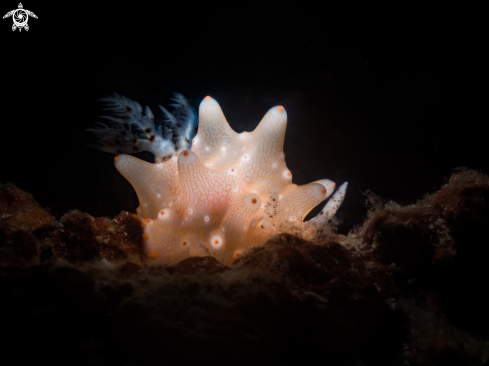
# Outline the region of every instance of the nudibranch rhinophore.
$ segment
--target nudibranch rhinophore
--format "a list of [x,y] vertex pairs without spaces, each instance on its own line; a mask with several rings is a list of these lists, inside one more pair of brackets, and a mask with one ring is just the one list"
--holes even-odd
[[313,239],[319,226],[334,215],[344,199],[347,186],[346,182],[337,190],[320,214],[308,222],[302,221],[313,208],[332,194],[335,188],[335,182],[325,179],[300,186],[292,183],[292,173],[287,169],[283,147],[288,116],[282,106],[271,108],[253,132],[236,133],[228,124],[218,103],[208,96],[200,103],[198,132],[193,141],[191,149],[181,151],[167,161],[152,164],[128,155],[115,156],[115,167],[133,185],[140,202],[137,213],[144,221],[144,242],[149,256],[164,263],[174,263],[191,256],[211,255],[225,264],[229,264],[249,248],[262,245],[273,235],[292,227],[301,231],[306,238]]

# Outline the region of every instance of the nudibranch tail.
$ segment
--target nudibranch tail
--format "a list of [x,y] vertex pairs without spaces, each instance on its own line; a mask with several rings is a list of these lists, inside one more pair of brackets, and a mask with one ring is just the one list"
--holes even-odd
[[[335,183],[326,179],[299,186],[292,183],[292,174],[286,165],[283,147],[287,122],[287,113],[281,105],[270,109],[253,132],[236,133],[229,125],[218,103],[212,97],[207,97],[200,103],[198,132],[193,139],[192,144],[167,161],[151,164],[128,155],[119,155],[115,163],[117,169],[134,186],[140,202],[137,213],[144,220],[145,230],[144,242],[151,258],[165,263],[173,263],[190,256],[199,255],[212,255],[228,265],[247,249],[264,244],[272,235],[291,228],[302,229],[305,238],[313,239],[317,229],[335,214],[344,198],[347,183],[343,184],[334,195]],[[165,112],[168,126],[176,133],[187,134],[192,123],[192,111],[178,95],[175,100],[181,110],[180,114]],[[302,222],[311,209],[332,195],[332,197],[318,216],[306,223]],[[145,116],[152,116],[147,110]],[[185,120],[189,123],[176,123]]]
[[324,225],[328,220],[334,216],[341,205],[345,197],[348,184],[348,182],[344,182],[338,189],[335,193],[327,203],[321,212],[312,219],[308,222],[316,226]]

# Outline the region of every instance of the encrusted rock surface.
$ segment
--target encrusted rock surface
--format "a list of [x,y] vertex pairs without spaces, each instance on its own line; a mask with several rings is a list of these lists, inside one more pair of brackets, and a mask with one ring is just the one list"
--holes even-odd
[[7,364],[43,365],[52,364],[95,365],[162,365],[209,361],[213,364],[253,364],[410,365],[487,365],[489,361],[489,327],[487,286],[489,268],[486,264],[489,252],[485,232],[489,226],[489,177],[475,171],[460,170],[440,190],[409,206],[387,203],[372,208],[364,225],[347,236],[333,235],[320,242],[313,242],[288,234],[277,235],[264,246],[244,253],[228,267],[211,257],[193,257],[171,266],[160,265],[146,256],[142,248],[142,223],[135,215],[125,212],[112,219],[94,217],[72,210],[57,221],[28,194],[8,183],[0,187],[0,357]]

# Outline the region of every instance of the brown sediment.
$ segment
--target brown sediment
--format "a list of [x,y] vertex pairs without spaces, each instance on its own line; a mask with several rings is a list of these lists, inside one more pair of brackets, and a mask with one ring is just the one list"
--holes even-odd
[[489,270],[486,264],[489,250],[485,239],[489,221],[489,177],[468,169],[457,171],[441,189],[408,206],[389,203],[372,210],[363,226],[346,236],[335,235],[333,228],[319,228],[326,234],[321,241],[312,242],[290,234],[276,235],[263,246],[240,253],[229,267],[209,256],[188,258],[172,266],[162,265],[143,250],[143,222],[135,215],[124,212],[114,218],[96,218],[76,210],[69,212],[57,221],[28,194],[9,183],[0,187],[0,312],[0,329],[10,336],[0,346],[0,354],[6,360],[22,353],[36,364],[77,359],[80,364],[135,364],[186,363],[208,358],[219,364],[234,362],[242,364],[289,364],[321,362],[332,364],[359,363],[380,365],[395,364],[443,365],[453,361],[459,364],[483,364],[488,358],[489,341],[484,335],[489,326],[486,314],[489,303],[485,291]]

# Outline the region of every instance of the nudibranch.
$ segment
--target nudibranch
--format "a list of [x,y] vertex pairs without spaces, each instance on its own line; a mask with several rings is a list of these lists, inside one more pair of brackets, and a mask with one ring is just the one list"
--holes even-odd
[[270,109],[253,132],[236,133],[229,125],[218,103],[208,95],[200,104],[198,116],[198,132],[194,138],[190,149],[178,151],[170,159],[152,164],[126,154],[114,157],[116,169],[133,185],[139,199],[137,214],[144,222],[144,241],[148,256],[158,261],[171,264],[191,256],[211,256],[228,265],[249,248],[263,245],[270,237],[291,227],[301,230],[306,238],[312,239],[320,226],[334,215],[344,199],[347,182],[340,187],[317,216],[307,222],[302,221],[313,208],[332,194],[336,183],[326,179],[299,186],[292,183],[292,174],[286,165],[283,147],[287,122],[287,113],[281,105]]

